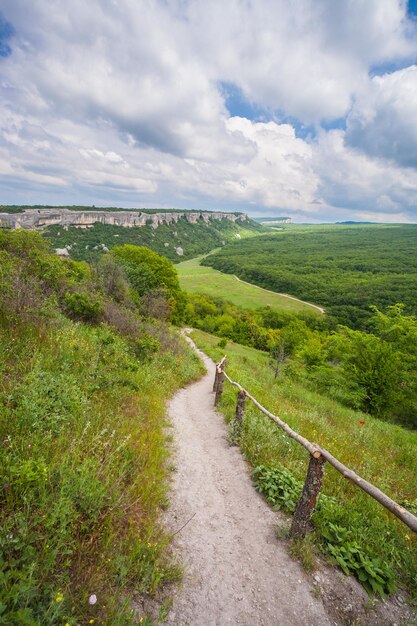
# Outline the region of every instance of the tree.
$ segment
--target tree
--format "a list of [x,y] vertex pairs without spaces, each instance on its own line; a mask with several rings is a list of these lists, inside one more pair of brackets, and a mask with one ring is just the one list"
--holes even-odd
[[134,292],[140,298],[151,292],[158,293],[159,304],[161,304],[160,299],[164,294],[172,312],[172,322],[180,323],[185,309],[186,299],[180,287],[177,273],[173,265],[170,261],[144,246],[126,245],[114,247],[111,253],[112,258],[122,267]]

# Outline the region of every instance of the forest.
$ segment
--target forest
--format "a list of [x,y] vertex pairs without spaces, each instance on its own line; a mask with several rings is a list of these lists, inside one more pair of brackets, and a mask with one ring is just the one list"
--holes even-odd
[[226,273],[235,274],[240,278],[271,290],[291,294],[309,302],[324,306],[328,315],[334,317],[337,322],[358,329],[365,329],[372,315],[370,306],[375,305],[382,309],[398,303],[405,304],[405,313],[417,315],[417,293],[415,288],[417,279],[417,225],[360,225],[354,226],[336,225],[332,226],[287,226],[282,232],[231,244],[204,259],[201,263]]
[[[202,223],[191,224],[186,219],[180,219],[177,224],[167,225],[160,225],[155,229],[148,225],[141,227],[125,228],[118,226],[98,224],[86,229],[71,227],[67,230],[60,226],[51,226],[46,229],[43,234],[51,243],[54,248],[62,248],[66,246],[71,246],[71,257],[77,260],[83,260],[96,263],[103,254],[103,246],[111,250],[114,246],[124,244],[145,245],[174,262],[192,258],[210,251],[215,248],[220,247],[238,235],[242,238],[255,235],[266,229],[252,221],[247,221],[237,224],[226,219],[218,220],[211,220],[208,224]],[[176,251],[177,247],[183,249],[180,256]]]

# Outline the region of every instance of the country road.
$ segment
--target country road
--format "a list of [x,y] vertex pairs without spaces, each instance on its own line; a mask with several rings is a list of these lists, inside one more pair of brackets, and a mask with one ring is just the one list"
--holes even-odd
[[309,306],[318,310],[323,314],[325,313],[325,309],[317,305],[307,302],[296,297],[291,295],[270,290],[264,288],[252,283],[250,283],[241,279],[236,275],[233,275],[237,281],[255,288],[260,289],[265,292],[278,295],[283,297],[288,298]]

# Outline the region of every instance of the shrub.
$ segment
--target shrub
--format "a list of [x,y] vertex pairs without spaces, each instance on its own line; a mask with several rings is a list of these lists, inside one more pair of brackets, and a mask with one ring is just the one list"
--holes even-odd
[[104,312],[103,303],[96,294],[89,294],[85,292],[77,292],[66,293],[64,297],[64,305],[69,314],[76,319],[92,322],[98,322],[101,318]]

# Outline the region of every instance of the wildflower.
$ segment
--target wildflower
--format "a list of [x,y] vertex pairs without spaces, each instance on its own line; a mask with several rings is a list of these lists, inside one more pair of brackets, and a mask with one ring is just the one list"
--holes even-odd
[[91,594],[89,598],[89,604],[91,605],[95,605],[97,602],[97,596],[95,594]]
[[366,423],[365,421],[361,420],[360,419],[359,424],[361,424],[362,425]]
[[58,604],[59,603],[63,601],[63,597],[62,593],[59,592],[56,597],[55,600]]
[[89,624],[93,624],[95,620],[94,619],[90,619],[89,622]]

